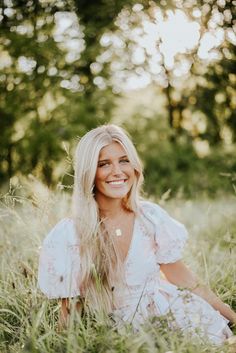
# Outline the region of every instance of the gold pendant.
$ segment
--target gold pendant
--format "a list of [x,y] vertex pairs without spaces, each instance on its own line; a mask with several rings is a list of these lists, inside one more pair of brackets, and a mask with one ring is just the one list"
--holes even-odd
[[117,228],[119,229],[115,229],[115,233],[117,237],[122,236],[122,232],[121,229]]

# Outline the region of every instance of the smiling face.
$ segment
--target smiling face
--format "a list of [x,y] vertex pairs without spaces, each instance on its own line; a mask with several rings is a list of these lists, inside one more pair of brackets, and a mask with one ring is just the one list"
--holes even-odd
[[129,160],[126,152],[122,146],[117,142],[112,142],[112,143],[102,148],[99,155],[98,164],[95,179],[95,183],[96,191],[95,193],[97,202],[101,207],[101,204],[114,199],[118,199],[122,200],[129,192],[134,182],[135,178],[135,171]]

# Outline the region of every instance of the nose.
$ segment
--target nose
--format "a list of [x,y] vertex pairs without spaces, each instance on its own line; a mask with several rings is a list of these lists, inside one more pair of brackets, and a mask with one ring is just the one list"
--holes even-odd
[[114,163],[112,166],[112,173],[115,175],[123,174],[122,173],[121,167],[119,163]]

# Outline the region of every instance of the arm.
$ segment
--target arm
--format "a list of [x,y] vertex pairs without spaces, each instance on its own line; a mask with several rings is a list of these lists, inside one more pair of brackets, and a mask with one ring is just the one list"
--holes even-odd
[[[58,324],[59,330],[61,330],[66,327],[68,326],[69,319],[71,310],[70,299],[68,298],[64,298],[60,300],[60,305],[59,320]],[[75,306],[78,313],[79,312],[80,314],[82,308],[81,303],[80,301],[77,301]]]
[[186,288],[186,289],[190,290],[195,294],[201,297],[209,303],[213,308],[221,313],[225,317],[234,324],[236,324],[236,314],[229,306],[222,302],[220,298],[219,298],[208,288],[200,283],[200,282],[196,275],[191,272],[185,264],[181,261],[174,262],[176,263],[162,264],[161,263],[160,268],[169,282],[170,282],[178,287]]
[[69,308],[69,300],[68,298],[64,298],[60,300],[60,304],[59,319],[58,325],[60,330],[67,326],[69,318],[70,309]]

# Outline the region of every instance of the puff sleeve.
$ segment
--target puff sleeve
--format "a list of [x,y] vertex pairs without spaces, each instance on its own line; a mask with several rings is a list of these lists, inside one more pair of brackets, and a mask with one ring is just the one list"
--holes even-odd
[[49,233],[44,240],[40,251],[38,275],[38,285],[42,292],[49,298],[65,298],[74,297],[79,295],[79,279],[80,267],[79,246],[73,221],[67,218],[60,221]]
[[155,227],[155,238],[157,246],[156,257],[158,264],[164,264],[176,262],[182,258],[182,254],[186,241],[188,237],[188,233],[184,225],[170,216],[166,211],[159,206],[153,203],[149,202],[147,206],[149,217],[152,221]]

